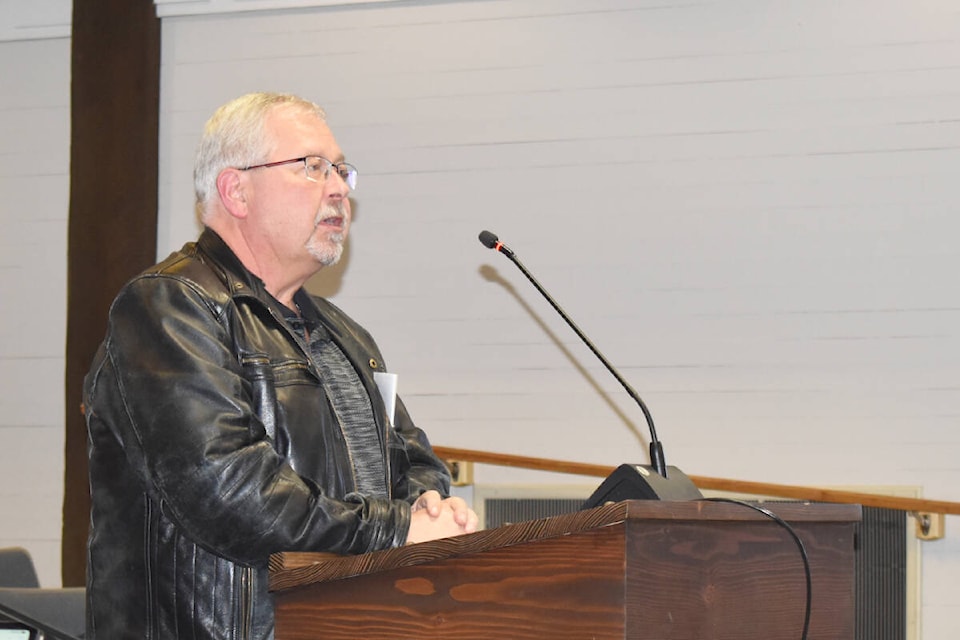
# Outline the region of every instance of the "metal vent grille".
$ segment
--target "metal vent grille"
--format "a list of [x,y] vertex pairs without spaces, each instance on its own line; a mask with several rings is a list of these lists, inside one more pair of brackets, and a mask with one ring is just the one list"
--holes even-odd
[[854,637],[858,640],[905,640],[907,633],[907,514],[902,511],[870,507],[863,507],[862,520],[856,527],[858,544],[856,549],[855,610],[856,632]]
[[[906,512],[863,506],[862,521],[855,526],[857,545],[855,552],[855,640],[905,640],[907,632],[906,610],[907,606],[907,519]],[[584,499],[550,498],[490,498],[484,500],[484,517],[486,529],[509,524],[575,512],[581,508]]]
[[550,498],[488,498],[484,502],[484,510],[485,528],[494,528],[508,524],[533,520],[574,512],[580,509],[585,499]]

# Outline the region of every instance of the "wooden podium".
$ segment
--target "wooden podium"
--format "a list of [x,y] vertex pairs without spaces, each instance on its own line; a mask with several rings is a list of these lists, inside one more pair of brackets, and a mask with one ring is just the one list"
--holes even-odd
[[[278,553],[271,558],[271,587],[276,601],[276,640],[399,639],[489,640],[495,638],[523,639],[754,640],[800,640],[806,600],[806,578],[799,549],[788,531],[764,515],[740,505],[717,502],[626,501],[562,516],[515,524],[462,536],[354,557],[304,553]],[[804,543],[811,564],[812,596],[809,640],[852,640],[854,633],[854,524],[860,520],[860,506],[765,502],[764,506],[790,524]]]

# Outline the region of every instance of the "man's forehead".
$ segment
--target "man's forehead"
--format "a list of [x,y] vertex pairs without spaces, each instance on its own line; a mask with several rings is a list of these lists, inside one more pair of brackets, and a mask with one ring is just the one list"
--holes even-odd
[[298,132],[306,130],[316,130],[322,135],[330,135],[330,130],[325,120],[315,113],[306,110],[302,108],[298,108],[287,105],[283,105],[275,108],[268,113],[265,120],[265,125],[267,129],[280,135],[289,132]]
[[270,137],[281,146],[290,144],[311,145],[321,145],[323,149],[305,149],[304,153],[310,153],[323,151],[328,153],[334,150],[338,155],[340,151],[332,132],[325,120],[317,114],[306,110],[285,106],[273,110],[268,115],[265,122],[265,127]]

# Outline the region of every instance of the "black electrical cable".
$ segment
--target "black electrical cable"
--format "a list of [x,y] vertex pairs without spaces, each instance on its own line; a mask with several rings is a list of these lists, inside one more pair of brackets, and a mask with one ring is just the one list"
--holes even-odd
[[771,511],[758,505],[744,501],[728,498],[714,497],[716,498],[703,498],[703,501],[722,502],[740,505],[758,512],[773,520],[787,531],[793,539],[800,553],[804,568],[806,587],[806,599],[801,640],[807,640],[811,611],[812,589],[812,578],[808,554],[802,541],[796,532],[788,523]]

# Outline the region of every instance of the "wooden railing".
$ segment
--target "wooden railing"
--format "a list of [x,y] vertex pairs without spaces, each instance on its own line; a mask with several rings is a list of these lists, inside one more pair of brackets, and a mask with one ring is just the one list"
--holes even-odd
[[[690,479],[701,490],[712,490],[752,495],[785,498],[818,502],[853,504],[906,511],[917,517],[919,528],[935,526],[930,520],[931,513],[940,516],[941,526],[943,515],[960,515],[960,503],[947,501],[900,497],[868,493],[717,478],[691,475]],[[616,468],[611,466],[547,459],[448,447],[437,446],[433,449],[441,458],[449,462],[461,461],[605,478]]]

